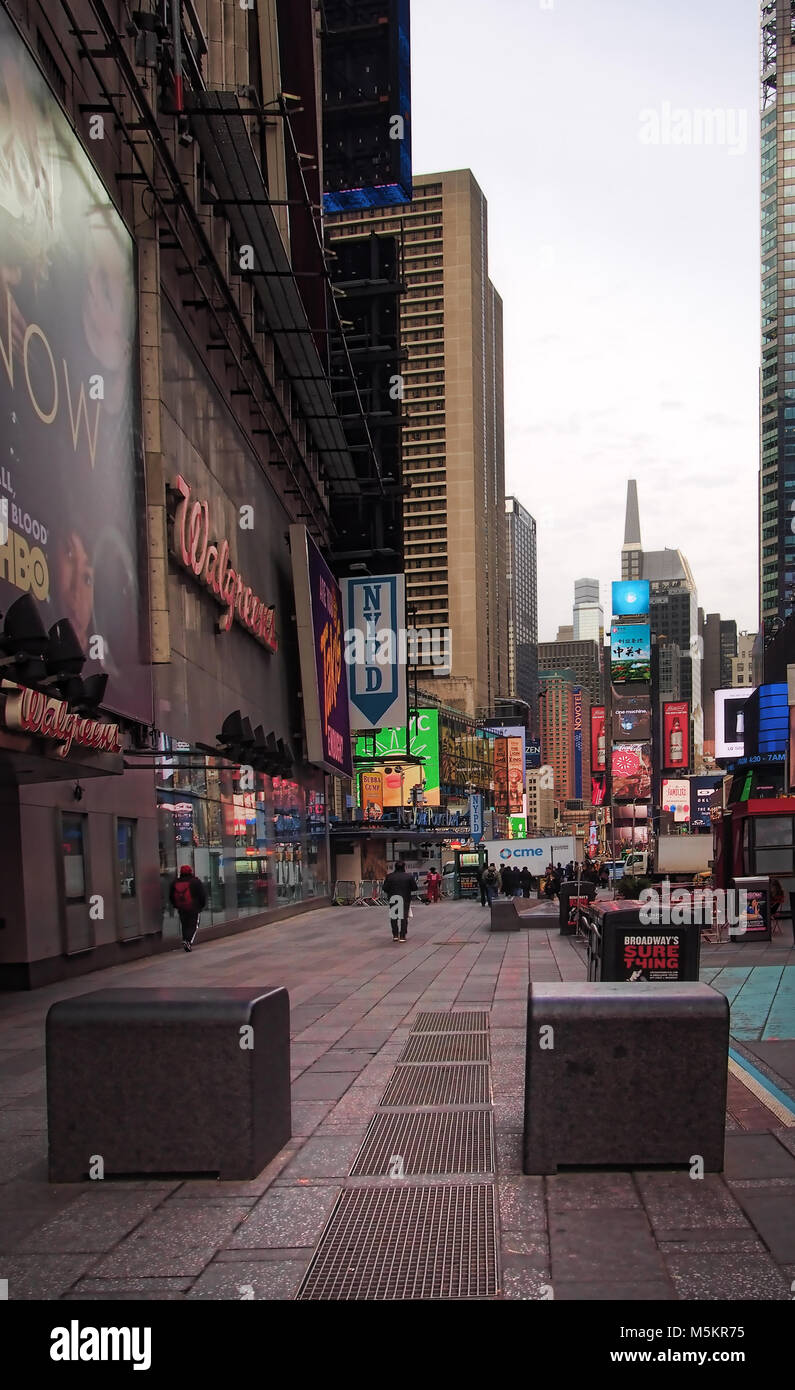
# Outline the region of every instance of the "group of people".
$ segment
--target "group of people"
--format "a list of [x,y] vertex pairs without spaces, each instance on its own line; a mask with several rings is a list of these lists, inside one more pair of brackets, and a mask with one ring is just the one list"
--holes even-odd
[[537,887],[537,880],[526,865],[522,870],[504,864],[498,871],[495,865],[492,863],[481,867],[478,873],[478,881],[482,906],[490,906],[501,891],[507,897],[529,897],[531,891]]

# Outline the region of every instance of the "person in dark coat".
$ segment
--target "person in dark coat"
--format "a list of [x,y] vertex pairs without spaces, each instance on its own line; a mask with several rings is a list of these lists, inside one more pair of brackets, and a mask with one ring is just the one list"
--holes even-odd
[[502,889],[505,896],[509,898],[513,896],[515,887],[515,869],[510,865],[506,865],[501,869],[502,885]]
[[533,879],[528,867],[525,865],[522,869],[519,875],[522,895],[525,899],[529,898],[531,889],[533,883]]
[[169,892],[169,900],[179,915],[184,949],[190,953],[197,932],[200,913],[206,905],[207,900],[205,887],[201,881],[194,873],[190,865],[182,865],[179,875],[172,882]]
[[406,872],[405,863],[401,861],[395,864],[395,868],[384,881],[383,890],[388,899],[393,941],[405,941],[407,937],[407,930],[412,894],[416,886],[415,877]]

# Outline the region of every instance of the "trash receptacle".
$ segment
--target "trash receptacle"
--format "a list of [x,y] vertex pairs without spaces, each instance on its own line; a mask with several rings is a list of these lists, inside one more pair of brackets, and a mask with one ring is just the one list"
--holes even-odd
[[700,925],[696,923],[678,925],[646,923],[639,917],[644,905],[638,901],[627,900],[591,905],[588,913],[591,929],[588,953],[588,980],[593,981],[673,981],[699,981]]
[[740,915],[740,920],[736,928],[730,931],[730,936],[733,942],[746,942],[764,940],[771,941],[772,925],[770,903],[770,878],[766,876],[746,876],[734,878],[733,883],[734,889],[746,894],[745,909]]
[[574,909],[592,902],[596,895],[596,885],[589,881],[581,881],[579,885],[575,879],[561,884],[559,892],[559,922],[561,935],[576,935],[576,920]]

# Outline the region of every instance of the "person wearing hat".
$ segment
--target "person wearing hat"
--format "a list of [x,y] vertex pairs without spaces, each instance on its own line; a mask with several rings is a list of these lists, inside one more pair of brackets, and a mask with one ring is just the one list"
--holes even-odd
[[190,865],[184,864],[171,886],[169,896],[171,904],[177,911],[180,920],[184,950],[190,953],[198,929],[199,915],[206,905],[206,891],[202,882],[194,873]]

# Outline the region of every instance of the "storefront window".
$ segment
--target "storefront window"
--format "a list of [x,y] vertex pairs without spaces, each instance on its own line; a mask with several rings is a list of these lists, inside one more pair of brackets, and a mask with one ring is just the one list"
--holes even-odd
[[66,903],[71,904],[86,902],[84,835],[87,817],[83,815],[71,814],[64,814],[62,818],[62,845]]
[[135,866],[135,821],[120,819],[117,823],[117,861],[120,896],[128,899],[136,897]]
[[191,794],[175,786],[170,763],[165,766],[167,784],[157,791],[164,932],[170,934],[178,929],[169,901],[169,887],[182,864],[189,863],[207,890],[207,906],[202,920],[208,924],[229,921],[327,893],[328,885],[325,799],[321,774],[316,777],[317,786],[279,778],[271,779],[208,756],[202,776],[194,776],[191,787],[203,786],[204,795]]

